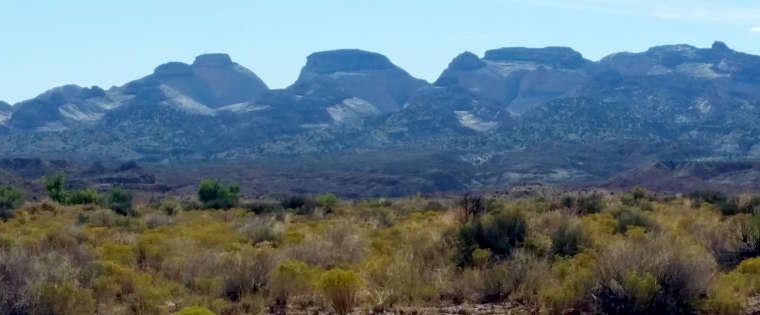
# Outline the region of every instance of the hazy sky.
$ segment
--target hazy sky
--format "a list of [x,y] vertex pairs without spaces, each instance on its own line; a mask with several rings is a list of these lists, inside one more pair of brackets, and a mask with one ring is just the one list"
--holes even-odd
[[588,58],[595,60],[615,51],[642,51],[653,45],[684,43],[706,48],[715,40],[725,41],[731,48],[760,55],[760,0],[606,0],[517,0],[465,1],[454,0],[300,1],[275,0],[267,1],[191,1],[147,0],[109,1],[105,0],[51,1],[24,0],[0,2],[0,99],[11,103],[32,97],[54,86],[73,83],[84,86],[97,85],[105,88],[150,74],[155,66],[168,61],[192,62],[195,55],[210,52],[227,52],[237,62],[253,70],[272,88],[285,87],[294,81],[308,54],[315,51],[343,48],[358,48],[382,53],[414,76],[433,81],[453,57],[466,50],[482,55],[485,50],[509,46],[542,47],[552,45],[571,46]]

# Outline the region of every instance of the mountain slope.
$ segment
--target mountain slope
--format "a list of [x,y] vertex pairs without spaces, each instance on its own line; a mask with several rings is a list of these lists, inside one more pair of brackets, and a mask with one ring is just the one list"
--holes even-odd
[[0,102],[0,125],[3,125],[10,117],[13,110],[13,107],[9,104],[5,102],[1,101]]
[[152,74],[119,87],[114,87],[106,91],[98,87],[85,88],[74,85],[68,85],[52,89],[30,100],[21,102],[15,106],[15,112],[7,124],[13,128],[23,130],[48,131],[59,131],[96,124],[109,112],[126,104],[151,102],[155,105],[175,107],[191,113],[205,115],[214,115],[217,108],[247,102],[268,90],[267,86],[251,71],[235,63],[225,54],[207,54],[198,56],[192,65],[179,62],[171,62],[158,66]]
[[503,185],[519,181],[598,182],[616,173],[665,160],[703,160],[760,159],[760,57],[734,51],[718,41],[710,48],[675,45],[655,47],[640,53],[616,53],[594,63],[568,47],[502,48],[487,51],[483,57],[467,52],[457,55],[432,85],[413,77],[380,54],[359,50],[337,50],[310,54],[296,82],[287,88],[270,90],[256,75],[221,54],[199,55],[193,64],[173,62],[160,65],[151,75],[108,90],[65,85],[16,105],[0,136],[0,156],[67,157],[90,160],[111,159],[153,162],[198,161],[258,161],[260,165],[295,164],[301,171],[342,169],[362,173],[377,173],[397,178],[413,174],[435,188],[454,189]]
[[312,93],[320,93],[316,90],[332,90],[363,100],[380,113],[386,113],[396,111],[402,108],[406,100],[410,98],[417,89],[428,84],[424,81],[413,77],[403,70],[395,65],[386,57],[380,54],[354,49],[343,49],[313,53],[307,57],[307,61],[297,81],[287,89],[298,95],[307,96]]
[[585,59],[577,52],[569,48],[561,47],[548,47],[539,49],[519,48],[504,48],[487,51],[482,59],[471,53],[466,52],[456,57],[442,74],[435,84],[439,86],[457,85],[465,88],[482,99],[494,102],[514,113],[524,113],[536,105],[548,100],[566,95],[587,81],[597,68],[591,61]]

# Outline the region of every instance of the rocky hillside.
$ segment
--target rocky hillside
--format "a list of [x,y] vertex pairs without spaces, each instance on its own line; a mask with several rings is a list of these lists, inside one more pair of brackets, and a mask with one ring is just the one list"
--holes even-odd
[[480,57],[467,51],[454,58],[438,79],[431,83],[415,78],[381,54],[353,49],[319,52],[309,55],[297,81],[287,88],[270,90],[254,73],[221,54],[200,55],[192,64],[172,62],[158,66],[151,75],[108,90],[70,85],[56,88],[9,108],[0,104],[0,157],[61,157],[79,160],[137,160],[145,162],[189,161],[211,163],[218,161],[252,161],[272,165],[287,161],[303,166],[299,171],[331,170],[354,171],[406,176],[413,174],[443,188],[469,188],[502,185],[527,180],[566,182],[603,180],[619,172],[667,160],[682,161],[756,159],[760,151],[760,57],[732,50],[718,41],[710,49],[679,45],[654,47],[642,53],[617,53],[593,62],[567,47],[492,49]]

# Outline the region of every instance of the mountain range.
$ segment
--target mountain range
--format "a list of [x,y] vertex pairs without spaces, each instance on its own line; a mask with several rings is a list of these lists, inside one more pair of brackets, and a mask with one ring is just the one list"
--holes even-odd
[[171,62],[157,66],[151,75],[108,89],[68,85],[51,89],[34,98],[11,105],[0,102],[0,158],[63,158],[84,162],[107,161],[134,161],[154,165],[200,164],[205,165],[231,164],[285,172],[334,171],[405,177],[395,185],[410,185],[398,193],[418,190],[431,191],[481,188],[533,181],[559,183],[608,182],[620,174],[650,174],[646,168],[661,167],[665,161],[711,162],[758,159],[760,150],[760,57],[732,50],[723,42],[715,42],[709,49],[683,45],[658,46],[641,53],[616,53],[592,62],[568,47],[524,48],[503,48],[486,51],[482,57],[467,51],[455,57],[432,84],[412,76],[379,53],[349,49],[311,53],[297,80],[285,89],[270,89],[254,72],[232,61],[227,54],[198,55],[193,63]]

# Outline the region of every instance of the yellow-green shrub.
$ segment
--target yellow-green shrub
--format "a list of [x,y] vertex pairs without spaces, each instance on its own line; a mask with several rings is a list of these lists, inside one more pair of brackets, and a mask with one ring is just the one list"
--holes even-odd
[[138,313],[160,313],[160,307],[165,301],[169,295],[169,290],[158,283],[154,279],[150,274],[141,273],[109,261],[100,261],[93,263],[90,267],[95,277],[92,286],[98,302],[117,302],[126,304]]
[[102,260],[111,261],[115,262],[121,265],[128,266],[132,266],[136,264],[137,260],[137,256],[135,252],[131,246],[127,245],[111,243],[107,243],[97,248],[97,250]]
[[95,310],[95,300],[92,295],[91,291],[80,287],[75,283],[70,281],[61,283],[44,283],[38,286],[35,291],[35,296],[37,299],[37,304],[33,313],[40,314],[55,314],[68,315],[93,314]]
[[270,275],[269,284],[271,294],[279,303],[285,303],[291,298],[295,296],[306,294],[312,290],[312,284],[316,274],[315,270],[304,263],[299,261],[290,260],[282,263],[274,269]]
[[189,307],[186,307],[177,312],[171,314],[174,315],[216,315],[215,313],[206,308],[198,306],[193,306]]
[[595,261],[590,255],[580,254],[573,257],[559,258],[551,265],[551,279],[546,283],[540,284],[539,293],[539,298],[544,306],[550,309],[558,312],[578,306],[589,301],[596,276],[594,269]]
[[732,314],[737,314],[744,313],[747,306],[748,298],[757,295],[760,291],[760,257],[745,260],[733,271],[719,276],[710,289],[710,297],[703,305],[704,310],[709,313]]
[[341,314],[346,314],[350,313],[357,303],[357,296],[364,284],[364,280],[353,271],[340,269],[333,269],[321,274],[316,283],[316,286],[324,297],[329,301],[336,313]]

